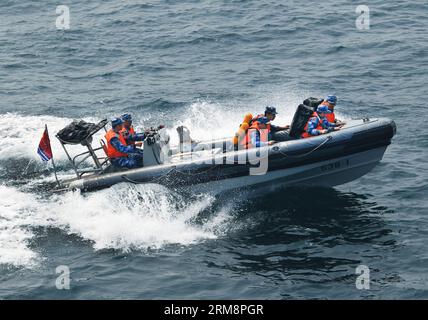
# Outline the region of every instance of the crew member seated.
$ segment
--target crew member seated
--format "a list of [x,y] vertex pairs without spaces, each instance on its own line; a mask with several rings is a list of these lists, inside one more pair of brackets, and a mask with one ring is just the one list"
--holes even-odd
[[245,137],[241,142],[241,147],[246,149],[257,147],[263,147],[269,145],[271,145],[275,142],[269,140],[269,136],[271,131],[271,125],[267,117],[257,117],[257,119],[253,119],[251,126],[249,127]]
[[275,107],[271,106],[267,106],[264,114],[260,114],[255,117],[250,113],[246,114],[243,121],[240,126],[238,130],[233,138],[233,143],[235,150],[239,148],[239,146],[247,145],[246,139],[249,128],[258,120],[262,118],[266,118],[269,123],[269,136],[268,139],[278,141],[287,141],[291,139],[287,131],[290,127],[289,125],[283,126],[277,126],[270,124],[270,121],[272,121],[276,118],[277,112]]
[[340,126],[334,123],[329,122],[326,115],[331,114],[331,110],[325,105],[321,105],[317,107],[317,111],[313,113],[311,118],[308,121],[301,136],[303,138],[308,138],[310,137],[328,133],[334,131],[340,130]]
[[134,168],[143,166],[143,151],[131,145],[127,145],[126,139],[122,133],[123,125],[123,120],[120,118],[114,118],[111,122],[112,128],[107,132],[105,136],[107,143],[107,154],[113,166],[123,168]]
[[337,97],[334,95],[328,95],[320,105],[321,106],[327,106],[331,113],[327,114],[326,116],[327,120],[331,123],[341,124],[344,125],[345,123],[337,119],[336,119],[334,111],[334,109],[337,103]]
[[[281,126],[277,126],[272,124],[270,124],[270,131],[269,140],[282,141],[287,141],[291,139],[287,131],[285,131],[290,129],[290,125]],[[265,110],[265,116],[269,121],[270,122],[274,121],[278,112],[277,112],[275,107],[271,106],[267,106]]]
[[[278,126],[271,124],[270,123],[269,139],[269,140],[282,141],[287,141],[291,139],[289,136],[287,131],[290,127],[289,125],[283,126]],[[260,118],[266,117],[268,120],[270,122],[274,121],[278,112],[277,112],[275,107],[273,106],[267,106],[265,110],[264,114],[261,114],[255,117],[251,120],[250,125],[256,120]]]
[[137,134],[135,131],[134,127],[132,125],[132,116],[129,114],[122,114],[121,118],[123,122],[123,127],[121,131],[125,139],[128,146],[140,147],[142,146],[142,142],[145,138],[145,134],[141,133]]
[[[258,119],[259,118],[265,117],[267,118],[269,122],[274,121],[278,112],[277,112],[275,107],[273,106],[267,106],[265,109],[264,115],[262,114],[259,115],[253,118],[252,121],[254,121]],[[270,124],[271,132],[273,133],[289,129],[290,127],[289,125],[283,126],[278,126]],[[250,125],[252,124],[251,122]]]

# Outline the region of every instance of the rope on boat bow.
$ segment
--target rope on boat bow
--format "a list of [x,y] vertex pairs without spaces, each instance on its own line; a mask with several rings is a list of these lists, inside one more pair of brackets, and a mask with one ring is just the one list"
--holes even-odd
[[[149,183],[146,181],[142,182],[134,180],[130,178],[125,174],[124,174],[120,177],[127,182],[129,182],[134,184],[138,184]],[[175,170],[175,168],[172,168],[167,172],[156,178],[148,182],[152,183],[156,183],[157,182]]]
[[325,140],[313,149],[308,152],[304,154],[292,156],[278,150],[278,152],[285,156],[289,157],[290,158],[298,158],[305,157],[311,154],[319,149],[323,146],[329,141],[333,139],[333,137],[332,136],[328,136]]

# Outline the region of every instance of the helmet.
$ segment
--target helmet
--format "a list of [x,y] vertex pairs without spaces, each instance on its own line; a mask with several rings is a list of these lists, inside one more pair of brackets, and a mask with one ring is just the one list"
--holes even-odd
[[269,123],[270,120],[266,117],[261,117],[257,119],[257,123],[258,122],[261,124],[265,124]]
[[324,99],[331,104],[335,105],[337,102],[337,97],[334,95],[329,95]]
[[323,105],[321,107],[320,105],[317,109],[317,112],[320,113],[332,113],[332,112],[327,106]]
[[274,115],[278,114],[275,107],[273,106],[266,106],[265,113],[265,114],[269,113],[270,114],[274,114]]
[[111,121],[111,125],[113,128],[117,126],[118,125],[123,124],[123,122],[121,118],[112,118]]
[[129,114],[123,114],[121,117],[122,120],[125,121],[132,121],[132,116]]

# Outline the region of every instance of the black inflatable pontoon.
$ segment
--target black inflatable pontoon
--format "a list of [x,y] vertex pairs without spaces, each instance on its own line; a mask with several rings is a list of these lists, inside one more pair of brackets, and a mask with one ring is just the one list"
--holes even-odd
[[[64,188],[71,189],[91,190],[109,187],[120,182],[139,183],[156,183],[176,188],[195,188],[199,191],[209,191],[220,192],[240,187],[271,185],[296,186],[305,185],[336,186],[356,179],[367,173],[380,162],[396,131],[396,126],[393,120],[385,118],[350,120],[340,131],[305,139],[298,139],[276,143],[267,147],[245,150],[234,150],[231,139],[203,142],[192,142],[185,146],[185,140],[177,147],[169,147],[169,137],[164,130],[154,130],[144,144],[144,167],[136,169],[117,171],[113,170],[107,159],[98,157],[95,152],[102,148],[92,149],[90,135],[85,137],[80,141],[67,142],[58,137],[65,148],[66,143],[79,143],[88,147],[88,151],[73,158],[69,157],[73,164],[77,177],[62,183]],[[95,160],[96,169],[78,169],[84,160],[91,157]],[[92,128],[98,129],[105,127],[105,121],[101,124]],[[78,156],[85,159],[77,161]]]

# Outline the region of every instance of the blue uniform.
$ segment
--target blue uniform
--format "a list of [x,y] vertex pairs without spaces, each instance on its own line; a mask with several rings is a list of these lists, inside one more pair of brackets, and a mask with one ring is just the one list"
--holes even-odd
[[128,134],[124,134],[125,139],[128,145],[128,146],[132,146],[135,150],[136,145],[132,142],[143,141],[144,141],[146,137],[144,133],[137,133],[133,134],[127,133]]
[[143,166],[143,150],[138,149],[131,145],[130,146],[126,146],[121,143],[117,137],[111,138],[111,144],[117,151],[128,154],[128,157],[120,157],[111,159],[112,164],[118,167],[129,168],[134,168]]
[[308,122],[307,133],[308,133],[313,136],[321,134],[319,129],[316,129],[320,126],[320,124],[323,129],[327,129],[329,133],[330,132],[336,127],[336,124],[332,123],[331,123],[325,118],[321,118],[319,115],[315,117],[311,117]]
[[268,141],[261,141],[260,137],[260,133],[259,130],[253,130],[249,129],[251,130],[249,134],[250,134],[250,141],[251,145],[255,146],[256,147],[263,147],[268,145]]

